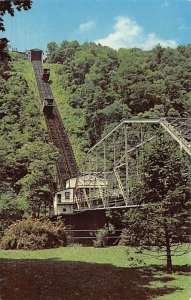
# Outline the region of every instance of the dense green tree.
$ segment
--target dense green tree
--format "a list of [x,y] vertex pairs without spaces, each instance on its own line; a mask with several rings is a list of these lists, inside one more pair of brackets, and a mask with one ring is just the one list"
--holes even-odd
[[[7,13],[12,16],[16,15],[15,14],[15,10],[17,11],[26,10],[30,9],[32,5],[32,0],[9,0],[3,1],[5,0],[0,0],[0,31],[5,31],[4,22],[3,16]],[[10,60],[10,55],[9,57],[7,46],[9,41],[5,38],[0,38],[0,65],[3,61],[6,65],[8,60]],[[1,64],[0,66],[1,68]]]
[[[85,127],[80,131],[80,135],[87,139],[90,146],[97,142],[103,133],[107,133],[111,129],[124,117],[130,117],[139,115],[141,117],[190,116],[190,85],[187,79],[190,72],[190,65],[187,59],[190,56],[189,51],[184,51],[190,46],[182,47],[180,55],[180,50],[172,49],[155,49],[152,51],[145,52],[138,49],[120,49],[117,54],[113,49],[110,57],[110,51],[107,47],[95,46],[91,44],[90,49],[86,43],[86,47],[79,51],[74,57],[72,61],[66,61],[59,69],[62,88],[70,94],[69,103],[76,112],[76,117],[82,113],[85,117]],[[171,184],[175,189],[171,190],[169,185],[164,198],[156,199],[157,195],[162,194],[156,189],[162,187],[157,185],[157,180],[162,180],[158,174],[161,174],[160,165],[156,169],[155,180],[153,183],[153,200],[152,207],[145,199],[150,199],[151,195],[141,194],[144,190],[142,185],[140,191],[140,197],[145,205],[143,209],[137,213],[133,210],[131,226],[142,236],[142,240],[138,234],[137,241],[141,243],[149,242],[149,245],[167,246],[168,268],[170,272],[171,266],[171,261],[169,251],[169,243],[187,240],[188,232],[181,236],[181,231],[189,227],[188,223],[180,226],[180,230],[176,237],[176,224],[180,225],[181,221],[181,215],[188,221],[189,204],[187,203],[189,190],[188,189],[189,183],[180,172]],[[170,151],[163,155],[158,149],[154,149],[152,154],[145,163],[145,175],[152,157],[157,165],[157,161],[163,161],[163,156],[166,157],[163,163],[163,174],[165,177],[168,172],[174,176],[173,169],[173,164],[177,159],[177,165],[182,166],[183,162],[181,158],[175,155],[171,158],[167,156],[177,152],[169,146]],[[168,222],[167,228],[164,222],[164,214],[159,220],[155,218],[151,224],[147,226],[148,220],[145,215],[151,215],[151,221],[156,212],[169,214],[165,206],[165,201],[169,202],[168,207],[172,206],[175,210]],[[150,170],[151,174],[146,184],[147,188],[153,176],[152,170]],[[144,236],[145,226],[149,230],[146,237]],[[171,224],[173,233],[168,234],[168,230]],[[160,154],[161,158],[154,157],[154,152]],[[176,216],[176,210],[180,210],[180,214]],[[175,183],[180,179],[180,185]],[[171,161],[170,165],[166,162]],[[185,206],[183,200],[185,200]]]
[[5,14],[6,13],[11,14],[9,15],[14,16],[15,12],[15,8],[17,11],[21,11],[22,9],[27,10],[31,8],[32,2],[31,0],[5,0],[7,1],[1,0],[0,3],[0,30],[2,31],[6,30],[5,29],[3,21],[3,17]]
[[9,54],[8,53],[8,46],[7,48],[8,40],[5,38],[1,38],[0,41],[0,64],[1,76],[3,75],[3,71],[7,69],[8,69],[8,64],[11,59]]
[[[52,199],[52,187],[54,179],[55,167],[55,162],[57,158],[57,152],[51,143],[47,143],[47,135],[42,121],[42,117],[38,108],[38,103],[29,87],[28,83],[21,74],[23,66],[28,66],[28,64],[22,62],[22,67],[20,72],[16,72],[13,67],[8,79],[1,79],[0,90],[0,113],[1,117],[0,122],[0,211],[13,208],[15,209],[20,208],[25,209],[25,213],[32,214],[39,214],[45,206],[48,208]],[[32,67],[27,70],[32,73]],[[21,63],[17,62],[17,66]]]
[[142,250],[153,246],[157,248],[160,259],[163,249],[165,248],[167,267],[167,272],[172,273],[172,256],[177,254],[171,249],[175,243],[176,247],[180,243],[188,242],[190,237],[191,220],[190,217],[190,178],[191,174],[189,165],[183,153],[177,150],[177,146],[172,140],[164,139],[163,135],[159,135],[157,139],[149,144],[146,149],[143,162],[143,176],[139,187],[136,191],[136,196],[139,200],[140,208],[130,210],[124,214],[124,223],[126,228],[123,232],[122,237],[122,243],[129,244],[136,246],[140,246]]
[[[191,84],[189,79],[191,71],[190,63],[191,51],[190,45],[179,47],[177,49],[165,48],[158,44],[153,50],[145,51],[136,48],[113,50],[113,49],[92,43],[85,43],[80,45],[75,42],[70,42],[64,41],[60,46],[50,42],[49,49],[50,63],[60,63],[57,67],[57,71],[54,78],[56,82],[55,86],[59,89],[59,93],[64,95],[72,109],[74,118],[84,118],[84,127],[79,131],[79,136],[83,136],[89,146],[95,144],[101,137],[104,132],[125,117],[126,118],[139,115],[143,117],[173,116],[188,117],[191,113]],[[70,136],[75,131],[75,135],[78,135],[74,128],[70,125],[69,132]],[[61,56],[54,59],[55,52]],[[63,115],[66,119],[68,114],[63,112]],[[61,107],[65,105],[60,103]],[[73,119],[73,124],[76,124]]]
[[53,146],[52,147],[48,144],[44,144],[44,142],[40,141],[35,141],[26,145],[25,145],[20,149],[19,154],[20,158],[24,163],[25,166],[27,166],[27,174],[16,183],[21,187],[20,192],[18,197],[24,205],[26,213],[27,212],[34,217],[39,217],[43,209],[46,215],[46,209],[51,209],[52,204],[53,183],[55,176],[55,166],[58,155]]
[[54,61],[56,64],[57,60],[56,56],[57,52],[56,54],[58,47],[58,46],[56,42],[49,42],[47,46],[47,52],[46,50],[47,57],[47,61],[50,62]]

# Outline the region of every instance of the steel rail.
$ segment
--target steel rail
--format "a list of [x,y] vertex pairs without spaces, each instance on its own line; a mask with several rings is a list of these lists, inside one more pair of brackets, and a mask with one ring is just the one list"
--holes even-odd
[[[54,100],[53,101],[52,113],[48,113],[44,112],[44,115],[46,122],[50,138],[53,143],[58,149],[60,154],[60,158],[57,164],[57,169],[59,180],[63,189],[64,189],[66,180],[70,178],[76,177],[78,174],[78,169],[72,149],[68,136],[66,132],[62,121],[56,104]],[[40,98],[42,104],[44,105],[44,101],[48,98],[54,98],[50,87],[49,83],[43,81],[42,77],[42,73],[43,67],[41,61],[32,61],[32,63],[36,80]]]

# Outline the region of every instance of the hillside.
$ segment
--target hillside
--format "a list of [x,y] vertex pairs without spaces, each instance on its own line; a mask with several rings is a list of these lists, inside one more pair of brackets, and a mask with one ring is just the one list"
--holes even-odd
[[36,215],[37,211],[47,205],[50,205],[52,198],[50,188],[50,182],[54,180],[55,170],[55,163],[57,156],[57,152],[51,143],[48,142],[48,137],[47,133],[40,109],[40,105],[33,75],[32,67],[29,62],[21,60],[17,60],[12,62],[11,70],[7,72],[5,78],[1,77],[0,86],[0,107],[1,105],[0,135],[0,210],[11,207],[20,208],[24,210],[26,215],[31,214]]
[[57,73],[61,65],[59,64],[48,64],[44,64],[49,68],[51,73],[50,77],[51,83],[52,81],[51,87],[54,97],[54,98],[57,103],[59,111],[64,123],[64,125],[69,136],[71,142],[75,157],[79,165],[83,164],[83,160],[85,155],[84,149],[88,149],[88,142],[84,133],[85,120],[85,116],[82,110],[77,110],[69,104],[70,95],[67,91],[63,89],[61,84],[60,79]]
[[55,42],[48,43],[48,50],[47,61],[51,70],[52,88],[62,116],[73,145],[78,162],[82,162],[83,154],[86,150],[97,142],[100,138],[117,124],[124,118],[133,117],[142,117],[175,116],[187,117],[191,115],[191,84],[190,80],[191,68],[190,60],[191,56],[191,45],[180,46],[176,49],[167,48],[163,48],[159,45],[154,49],[150,51],[143,51],[137,48],[131,49],[120,49],[117,51],[110,48],[92,43],[86,43],[82,45],[75,41],[71,42],[63,41],[59,47]]
[[[88,43],[80,45],[76,42],[64,42],[59,46],[53,42],[48,45],[48,52],[46,64],[51,70],[51,87],[66,129],[71,141],[78,164],[82,165],[85,154],[90,147],[124,118],[137,117],[176,116],[187,117],[191,115],[191,84],[190,80],[191,66],[191,46],[180,46],[176,49],[163,48],[159,45],[151,51],[143,51],[139,49],[121,49],[117,51],[110,48]],[[55,164],[58,154],[56,150],[49,141],[37,89],[31,64],[13,54],[12,67],[1,80],[0,90],[1,96],[1,112],[0,131],[1,135],[0,152],[0,177],[1,181],[0,188],[0,210],[12,205],[24,209],[26,214],[38,215],[40,211],[45,210],[52,202],[51,186],[54,180],[55,172]]]

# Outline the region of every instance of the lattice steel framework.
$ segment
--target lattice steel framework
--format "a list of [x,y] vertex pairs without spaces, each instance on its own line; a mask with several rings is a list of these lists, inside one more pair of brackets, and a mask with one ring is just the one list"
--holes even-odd
[[[101,209],[121,207],[135,207],[139,205],[135,193],[137,185],[139,185],[142,179],[141,166],[144,147],[152,140],[157,138],[157,131],[160,127],[173,138],[189,156],[191,156],[191,118],[160,118],[158,119],[134,119],[124,120],[94,146],[89,151],[86,158],[80,178],[80,186],[77,181],[75,196],[75,204],[77,210],[90,209]],[[82,188],[82,181],[85,183]]]

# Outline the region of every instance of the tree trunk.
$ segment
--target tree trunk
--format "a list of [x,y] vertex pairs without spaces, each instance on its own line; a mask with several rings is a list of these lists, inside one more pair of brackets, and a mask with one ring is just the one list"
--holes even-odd
[[167,273],[172,273],[173,270],[172,265],[171,253],[170,240],[167,226],[165,224],[165,234],[166,246],[166,250],[167,266]]

